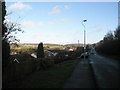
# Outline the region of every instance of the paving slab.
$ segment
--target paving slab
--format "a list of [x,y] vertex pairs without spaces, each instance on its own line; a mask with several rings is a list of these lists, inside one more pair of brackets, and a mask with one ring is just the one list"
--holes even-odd
[[65,83],[63,87],[64,88],[95,88],[94,79],[93,81],[93,76],[92,76],[90,67],[88,63],[88,59],[83,60],[85,59],[83,59],[81,60],[80,61],[75,68],[75,69],[70,77],[69,79],[68,77],[68,79]]

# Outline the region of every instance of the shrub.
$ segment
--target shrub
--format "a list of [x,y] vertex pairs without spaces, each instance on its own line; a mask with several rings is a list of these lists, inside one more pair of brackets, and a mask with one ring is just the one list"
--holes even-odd
[[74,52],[75,56],[75,57],[79,57],[81,54],[82,53],[84,52],[84,47],[77,47],[76,51]]
[[74,52],[67,51],[63,50],[60,50],[56,56],[55,55],[54,60],[55,64],[57,64],[67,60],[71,60],[74,59]]
[[39,66],[41,66],[39,68],[40,70],[49,68],[50,67],[54,65],[54,60],[53,59],[45,58],[39,58],[38,57],[37,62],[39,62]]
[[3,74],[3,86],[6,87],[8,83],[15,81],[15,82],[25,78],[25,77],[33,72],[41,70],[45,70],[50,67],[54,65],[54,60],[53,59],[45,58],[40,58],[34,59],[36,58],[31,58],[31,59],[23,61],[24,62],[16,63],[14,62],[13,64],[13,62],[9,64],[7,68],[6,69],[6,70]]

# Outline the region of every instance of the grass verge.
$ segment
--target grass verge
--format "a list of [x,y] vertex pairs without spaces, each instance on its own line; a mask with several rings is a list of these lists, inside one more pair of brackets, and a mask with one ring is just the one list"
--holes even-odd
[[10,87],[15,88],[13,87],[17,88],[15,87],[20,88],[62,88],[62,87],[67,79],[68,79],[75,67],[79,61],[78,59],[74,60],[71,60],[62,62],[61,64],[57,64],[50,68],[49,69],[36,72],[35,72],[24,79],[24,80],[13,83],[12,82]]

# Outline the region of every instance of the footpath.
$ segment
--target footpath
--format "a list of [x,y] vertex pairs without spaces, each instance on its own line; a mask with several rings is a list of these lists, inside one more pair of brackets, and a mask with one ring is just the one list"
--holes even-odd
[[65,83],[63,87],[64,88],[96,88],[96,84],[94,83],[96,83],[94,77],[91,66],[88,62],[90,61],[87,59],[83,60],[85,59],[80,60],[80,61],[77,65],[70,78],[68,78],[68,79]]

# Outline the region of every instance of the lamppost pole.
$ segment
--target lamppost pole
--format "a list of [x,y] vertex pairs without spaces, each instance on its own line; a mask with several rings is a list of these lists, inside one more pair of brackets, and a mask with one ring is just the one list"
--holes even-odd
[[78,48],[79,46],[79,39],[78,41]]
[[85,46],[86,42],[86,36],[85,25],[84,26],[83,22],[87,22],[87,20],[83,20],[82,23],[82,24],[84,28],[84,65],[85,63],[85,57],[86,45]]

